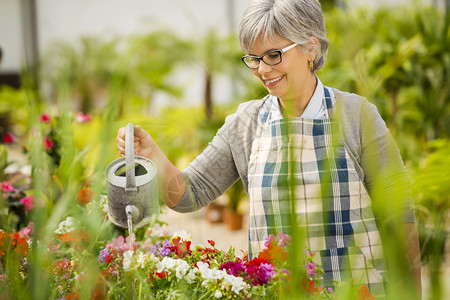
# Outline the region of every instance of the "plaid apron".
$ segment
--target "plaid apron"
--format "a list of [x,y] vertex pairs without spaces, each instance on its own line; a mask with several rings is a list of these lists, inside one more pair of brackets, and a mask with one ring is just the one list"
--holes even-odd
[[249,256],[253,258],[264,249],[264,242],[269,234],[290,233],[291,200],[294,200],[297,223],[304,228],[306,235],[306,244],[316,255],[317,261],[325,271],[323,282],[325,286],[333,286],[334,281],[341,281],[351,277],[356,284],[366,284],[373,295],[380,296],[384,295],[384,279],[385,271],[380,237],[372,210],[371,200],[357,173],[340,134],[331,134],[337,124],[331,120],[333,109],[329,89],[325,86],[323,99],[326,110],[326,119],[313,119],[295,118],[272,120],[270,111],[271,101],[265,101],[259,115],[259,124],[253,144],[249,164],[249,188],[250,208],[249,231]]

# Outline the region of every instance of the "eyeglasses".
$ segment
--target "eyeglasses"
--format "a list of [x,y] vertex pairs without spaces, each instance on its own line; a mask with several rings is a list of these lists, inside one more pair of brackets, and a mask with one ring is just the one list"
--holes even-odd
[[282,62],[282,53],[283,53],[297,46],[298,45],[294,43],[294,44],[280,50],[273,50],[266,53],[259,57],[258,56],[248,55],[241,57],[242,60],[248,68],[253,69],[257,69],[260,65],[260,61],[262,60],[266,65],[270,65],[271,66],[276,65]]

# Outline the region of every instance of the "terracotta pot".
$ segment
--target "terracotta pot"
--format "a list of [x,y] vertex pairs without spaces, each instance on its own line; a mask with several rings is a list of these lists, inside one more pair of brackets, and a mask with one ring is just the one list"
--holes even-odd
[[212,203],[206,207],[205,210],[205,216],[207,221],[211,223],[220,223],[224,220],[222,218],[224,207],[224,206],[219,204],[213,203]]
[[223,210],[223,220],[229,230],[233,231],[242,229],[243,219],[243,215],[237,212],[227,208]]

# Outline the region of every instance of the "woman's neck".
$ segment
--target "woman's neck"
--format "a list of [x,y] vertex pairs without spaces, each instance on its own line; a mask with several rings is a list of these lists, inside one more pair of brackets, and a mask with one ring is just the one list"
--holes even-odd
[[294,99],[288,99],[284,100],[282,99],[278,99],[281,111],[284,117],[299,117],[302,115],[306,108],[315,91],[317,84],[317,79],[314,73],[312,76],[308,78],[308,83],[303,85],[305,88],[301,90],[300,94]]

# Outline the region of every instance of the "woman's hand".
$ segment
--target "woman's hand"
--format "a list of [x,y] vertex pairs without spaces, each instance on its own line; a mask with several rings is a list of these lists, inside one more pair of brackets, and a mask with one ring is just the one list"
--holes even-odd
[[[157,147],[156,144],[148,132],[143,129],[137,124],[134,128],[134,154],[137,155],[146,157],[150,159],[154,151]],[[118,130],[116,141],[119,154],[122,158],[125,154],[125,139],[126,127],[123,127]]]

